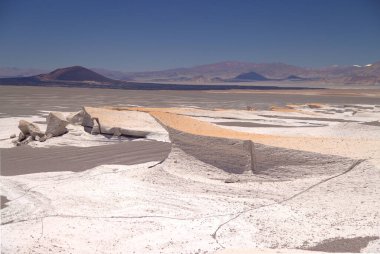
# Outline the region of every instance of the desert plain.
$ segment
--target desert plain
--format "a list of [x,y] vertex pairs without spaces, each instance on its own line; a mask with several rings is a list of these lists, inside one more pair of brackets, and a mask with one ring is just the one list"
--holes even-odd
[[[139,91],[131,90],[0,86],[1,253],[313,253],[324,252],[355,253],[360,252],[375,253],[380,251],[380,90],[351,88],[290,90],[168,91]],[[47,117],[52,112],[60,112],[67,120],[67,132],[42,142],[33,139],[27,144],[17,144],[18,126],[21,119],[37,125],[42,131],[48,128]],[[76,113],[79,121],[69,122]]]

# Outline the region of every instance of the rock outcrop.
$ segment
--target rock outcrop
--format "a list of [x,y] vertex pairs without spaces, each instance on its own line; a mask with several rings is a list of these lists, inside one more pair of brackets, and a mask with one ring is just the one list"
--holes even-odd
[[66,119],[62,113],[58,112],[50,112],[50,113],[47,118],[47,128],[45,133],[48,139],[49,138],[59,136],[63,135],[63,134],[67,133],[68,129],[67,131],[66,127],[69,123]]
[[20,120],[19,123],[18,127],[21,131],[21,132],[25,137],[30,136],[34,139],[37,136],[41,137],[45,135],[44,134],[37,125],[24,120]]
[[83,109],[77,112],[72,113],[69,115],[68,115],[66,119],[70,124],[75,125],[82,125],[83,123],[84,114],[85,114]]
[[[13,143],[18,146],[23,145],[25,145],[34,140],[38,140],[43,137],[45,136],[45,135],[36,124],[23,120],[20,120],[19,123],[18,127],[21,131],[16,139],[12,140]],[[16,135],[12,135],[12,137],[15,136]]]
[[150,138],[159,135],[165,139],[168,135],[165,129],[148,113],[135,111],[121,111],[101,108],[85,107],[83,109],[83,118],[82,125],[90,129],[91,134],[104,134],[116,136],[121,136],[121,135],[139,138]]

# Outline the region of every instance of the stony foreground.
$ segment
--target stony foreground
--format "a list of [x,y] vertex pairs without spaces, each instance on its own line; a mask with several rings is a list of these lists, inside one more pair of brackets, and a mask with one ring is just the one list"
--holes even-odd
[[[2,253],[215,253],[274,253],[295,253],[308,251],[345,252],[380,252],[380,188],[380,107],[371,105],[329,105],[311,104],[290,106],[268,110],[212,110],[181,108],[109,107],[98,111],[107,112],[107,133],[93,135],[81,125],[67,125],[68,133],[42,142],[34,141],[25,146],[15,147],[8,137],[17,130],[18,121],[24,119],[36,123],[42,130],[46,128],[44,118],[37,116],[1,118],[1,190],[2,200],[1,219]],[[140,121],[150,120],[150,130],[146,126],[142,137],[109,134],[109,130],[139,128]],[[124,114],[140,116],[124,122],[111,120],[109,110],[115,118]],[[102,126],[102,115],[97,115],[100,127]]]

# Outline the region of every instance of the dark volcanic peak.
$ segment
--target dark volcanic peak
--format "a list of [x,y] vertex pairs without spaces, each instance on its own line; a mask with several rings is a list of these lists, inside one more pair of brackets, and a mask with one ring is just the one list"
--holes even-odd
[[243,73],[235,77],[234,80],[240,80],[257,81],[264,81],[269,80],[266,77],[255,72],[250,72],[246,73]]
[[57,69],[47,74],[42,74],[37,76],[39,79],[44,80],[70,81],[81,81],[102,82],[108,82],[112,81],[112,80],[97,73],[86,68],[79,66],[72,66],[74,67],[70,67]]

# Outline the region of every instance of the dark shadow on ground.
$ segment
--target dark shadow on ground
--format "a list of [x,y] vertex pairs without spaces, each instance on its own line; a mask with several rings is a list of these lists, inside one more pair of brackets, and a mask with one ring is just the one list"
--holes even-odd
[[97,166],[108,164],[130,165],[155,161],[161,161],[167,158],[171,150],[171,143],[155,141],[127,141],[116,144],[90,147],[67,147],[33,148],[29,146],[16,147],[7,149],[0,149],[1,157],[1,175],[6,176],[10,176],[46,172],[54,172],[67,171],[78,172],[90,169]]
[[1,200],[1,209],[5,208],[6,206],[7,208],[7,204],[5,204],[11,200],[8,200],[6,196],[1,196],[3,195],[0,196]]
[[323,241],[315,246],[309,248],[305,248],[305,250],[318,251],[326,252],[341,253],[349,252],[352,253],[358,253],[369,244],[369,242],[376,240],[380,239],[379,238],[378,236],[364,236],[366,237],[344,238],[338,238],[328,239]]

